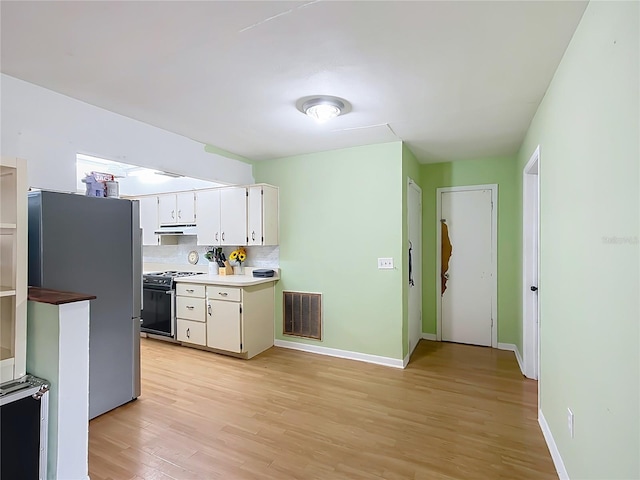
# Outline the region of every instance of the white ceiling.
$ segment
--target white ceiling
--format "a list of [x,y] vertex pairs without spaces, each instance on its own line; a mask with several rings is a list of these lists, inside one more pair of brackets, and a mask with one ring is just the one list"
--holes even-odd
[[[587,4],[581,1],[363,2],[324,1],[134,2],[19,2],[1,1],[1,72],[254,160],[258,160],[403,139],[422,163],[515,154]],[[296,99],[313,94],[335,95],[346,99],[354,105],[351,113],[320,125],[295,110]]]

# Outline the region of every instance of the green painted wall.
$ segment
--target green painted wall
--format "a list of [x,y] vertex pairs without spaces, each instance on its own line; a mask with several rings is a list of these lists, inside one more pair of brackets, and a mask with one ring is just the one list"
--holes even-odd
[[411,178],[416,184],[420,185],[420,166],[414,155],[403,142],[402,147],[402,194],[403,203],[402,216],[402,243],[405,247],[402,250],[401,274],[403,311],[402,318],[402,336],[403,358],[407,355],[409,350],[408,331],[408,297],[409,287],[408,280],[409,276],[408,267],[408,246],[409,242],[408,231],[408,210],[407,199],[408,179]]
[[421,165],[421,184],[423,195],[423,332],[436,334],[436,303],[439,298],[436,285],[436,221],[436,188],[488,184],[498,184],[498,341],[504,343],[514,343],[521,349],[520,316],[517,310],[517,276],[518,270],[516,265],[518,242],[517,218],[519,213],[516,207],[516,184],[515,177],[516,163],[513,158],[496,158]]
[[[571,479],[640,479],[640,379],[639,236],[640,80],[639,2],[607,2],[590,2],[530,127],[519,155],[517,178],[537,145],[541,147],[541,264],[539,285],[541,370],[540,375],[541,407]],[[567,426],[567,407],[575,414],[575,438],[570,438]]]
[[31,301],[27,301],[27,308],[27,372],[38,377],[45,379],[50,382],[48,432],[47,478],[53,479],[57,470],[58,448],[57,442],[58,432],[59,370],[59,364],[50,360],[59,358],[59,306]]
[[[280,263],[282,278],[276,285],[276,337],[280,339],[399,359],[403,358],[402,334],[403,314],[402,269],[377,270],[377,257],[393,257],[397,261],[402,258],[403,220],[402,143],[394,142],[257,162],[252,168],[257,182],[266,182],[280,187]],[[282,336],[282,290],[322,292],[324,332],[322,342]]]

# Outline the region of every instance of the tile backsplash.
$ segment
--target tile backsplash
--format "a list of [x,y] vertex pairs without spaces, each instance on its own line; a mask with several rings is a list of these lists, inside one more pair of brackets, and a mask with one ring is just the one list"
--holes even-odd
[[[196,240],[196,236],[177,236],[178,243],[175,245],[161,245],[143,246],[143,263],[182,265],[189,266],[188,257],[189,252],[194,250],[198,252],[199,258],[197,265],[202,266],[208,266],[208,261],[203,255],[211,248],[203,246],[198,246]],[[249,267],[268,268],[279,268],[279,246],[246,246],[247,255],[247,259],[244,265]],[[222,247],[227,258],[236,247]]]

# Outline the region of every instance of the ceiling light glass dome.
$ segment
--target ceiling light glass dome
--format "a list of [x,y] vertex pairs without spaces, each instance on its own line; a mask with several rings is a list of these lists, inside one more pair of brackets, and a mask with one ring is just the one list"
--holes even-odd
[[313,97],[307,97],[300,99],[297,103],[298,110],[320,123],[324,122],[330,119],[346,113],[350,110],[348,102],[337,97],[329,96],[315,96]]

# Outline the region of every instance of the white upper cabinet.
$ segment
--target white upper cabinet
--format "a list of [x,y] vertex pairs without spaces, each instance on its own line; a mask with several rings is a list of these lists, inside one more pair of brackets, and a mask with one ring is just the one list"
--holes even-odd
[[158,197],[154,196],[149,197],[141,197],[137,199],[139,201],[140,209],[140,226],[143,230],[142,237],[142,241],[143,245],[160,245],[160,237],[154,233],[158,229],[159,223],[158,210]]
[[195,205],[195,192],[186,192],[184,193],[180,193],[176,195],[177,221],[178,224],[194,224],[196,220]]
[[243,187],[227,187],[213,190],[197,191],[197,245],[217,245],[234,246],[247,245],[247,189]]
[[220,234],[220,189],[212,190],[198,191],[196,195],[197,237],[197,244],[211,246],[220,244],[221,239]]
[[195,192],[186,192],[184,193],[162,195],[158,196],[158,203],[159,221],[160,225],[192,224],[195,223]]
[[170,224],[176,224],[177,213],[176,210],[176,194],[170,194],[168,195],[162,195],[158,197],[158,208],[159,222],[161,225]]
[[244,187],[229,187],[220,189],[220,233],[221,245],[247,245],[247,189]]
[[268,185],[253,185],[248,188],[248,245],[278,245],[278,188]]

